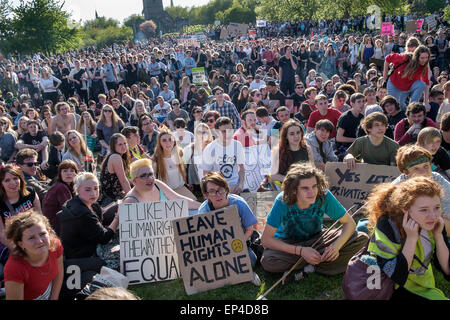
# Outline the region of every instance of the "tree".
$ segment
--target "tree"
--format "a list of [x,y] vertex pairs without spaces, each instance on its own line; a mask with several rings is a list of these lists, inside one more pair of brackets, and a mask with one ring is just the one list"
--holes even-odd
[[254,11],[249,8],[244,8],[239,1],[235,0],[233,2],[233,7],[229,8],[223,12],[221,11],[217,12],[215,16],[217,20],[223,21],[221,23],[227,24],[231,22],[242,23],[255,23],[256,15]]
[[155,34],[157,27],[155,23],[151,20],[147,20],[140,25],[140,31],[142,31],[148,39],[149,38],[150,38],[155,35]]
[[144,22],[145,20],[144,16],[142,15],[134,14],[124,19],[124,20],[123,24],[133,30],[133,34],[137,34],[138,33],[140,24]]
[[105,29],[112,26],[113,27],[118,27],[120,22],[116,20],[111,18],[105,18],[103,15],[102,17],[98,17],[94,19],[90,20],[88,20],[84,23],[84,27],[87,28],[91,28],[89,27],[96,28]]
[[58,0],[33,0],[26,2],[22,0],[16,8],[11,8],[11,17],[8,21],[11,29],[7,34],[5,38],[9,52],[17,50],[18,52],[26,53],[43,52],[47,54],[64,51],[78,45],[80,41],[77,29],[68,27],[70,15],[62,9],[63,4]]
[[189,9],[184,7],[178,6],[175,6],[171,7],[165,8],[165,11],[174,19],[180,18],[184,19],[188,19],[189,17]]

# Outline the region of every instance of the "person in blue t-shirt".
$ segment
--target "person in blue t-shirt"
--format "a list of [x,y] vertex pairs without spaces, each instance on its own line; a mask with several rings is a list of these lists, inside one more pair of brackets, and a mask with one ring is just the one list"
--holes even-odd
[[[368,237],[365,233],[355,232],[356,224],[352,217],[347,213],[345,209],[328,189],[327,179],[324,173],[309,163],[298,163],[291,166],[282,184],[282,192],[277,196],[274,204],[268,216],[265,229],[262,238],[262,244],[265,248],[261,262],[264,269],[270,272],[287,272],[302,256],[304,261],[284,280],[283,284],[302,279],[306,273],[315,272],[326,275],[334,275],[344,272],[351,257],[361,249],[368,242]],[[324,214],[328,215],[331,219],[338,220],[343,226],[342,230],[329,232],[323,239],[323,222]],[[311,247],[313,243],[322,238],[315,248]]]
[[[258,222],[245,200],[241,197],[237,195],[229,193],[230,189],[226,180],[219,172],[210,172],[202,178],[200,185],[203,195],[206,200],[202,203],[198,211],[199,214],[217,210],[229,206],[236,205],[241,220],[241,224],[244,232],[244,239],[247,243],[253,233],[253,226]],[[255,266],[257,259],[256,255],[248,245],[248,250],[252,267]],[[254,271],[253,276],[253,284],[260,285],[261,283],[258,276]]]

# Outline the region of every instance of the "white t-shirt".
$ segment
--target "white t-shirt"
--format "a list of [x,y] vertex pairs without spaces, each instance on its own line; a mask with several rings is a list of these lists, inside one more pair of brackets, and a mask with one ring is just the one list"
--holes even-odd
[[227,146],[223,146],[215,140],[207,146],[204,150],[202,158],[203,162],[202,168],[207,171],[217,171],[222,173],[230,186],[235,186],[239,184],[238,165],[245,163],[245,158],[244,149],[241,143],[236,140],[231,140]]
[[176,130],[175,129],[174,135],[181,148],[185,149],[184,148],[194,142],[194,135],[190,132],[186,130],[184,130],[184,134],[181,140],[180,139],[179,132]]

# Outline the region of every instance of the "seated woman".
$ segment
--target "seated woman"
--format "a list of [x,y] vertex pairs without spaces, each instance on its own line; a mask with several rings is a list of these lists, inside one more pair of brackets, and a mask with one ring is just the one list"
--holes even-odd
[[442,139],[441,133],[438,129],[431,127],[426,127],[421,130],[417,138],[417,145],[418,145],[428,150],[432,155],[432,171],[438,172],[445,178],[450,181],[450,157],[447,153],[445,149],[441,147]]
[[184,163],[187,164],[187,173],[188,183],[194,187],[194,189],[200,190],[200,182],[203,176],[202,159],[203,150],[213,141],[213,136],[208,126],[204,123],[200,123],[195,127],[194,134],[194,142],[184,148],[183,152],[184,158]]
[[[61,241],[64,247],[64,266],[76,265],[80,267],[81,271],[81,288],[91,281],[93,276],[97,273],[99,273],[101,268],[105,263],[102,259],[98,258],[96,250],[98,244],[107,244],[113,237],[115,232],[119,226],[119,217],[117,212],[111,222],[107,227],[103,226],[104,221],[101,207],[97,202],[99,195],[99,183],[97,177],[93,174],[88,172],[84,172],[76,176],[74,184],[75,196],[64,204],[61,211],[57,215],[60,222]],[[75,292],[69,290],[63,295],[71,295]]]
[[102,163],[100,176],[103,201],[103,205],[106,205],[123,197],[131,189],[129,179],[128,181],[130,160],[130,154],[128,151],[128,146],[126,137],[119,133],[114,133],[110,139],[110,152],[106,157]]
[[276,185],[280,186],[291,165],[297,162],[314,162],[314,157],[312,149],[307,144],[305,140],[305,133],[300,123],[295,120],[289,119],[282,127],[280,135],[280,139],[277,147],[275,147],[272,153],[271,176],[271,180],[276,181]]
[[76,163],[71,160],[65,160],[60,163],[56,180],[46,194],[43,200],[42,207],[43,214],[47,217],[56,235],[60,235],[60,228],[59,221],[55,215],[61,210],[64,203],[72,198],[74,195],[73,183],[75,178],[79,171]]
[[196,198],[189,189],[185,186],[186,182],[186,174],[183,159],[183,150],[177,146],[178,144],[173,134],[164,130],[158,134],[154,155],[152,157],[152,162],[154,170],[156,174],[156,178],[164,182],[176,192],[185,196],[193,200],[196,200]]
[[[246,241],[248,246],[248,251],[252,267],[255,267],[257,259],[256,255],[250,247],[249,242],[254,230],[253,226],[258,223],[256,218],[246,202],[242,197],[234,194],[230,194],[230,189],[226,180],[219,172],[211,172],[201,179],[201,190],[206,200],[202,203],[198,211],[198,214],[205,213],[227,207],[232,205],[236,205],[239,214],[244,235],[244,241]],[[255,272],[253,281],[255,285],[260,285],[261,283],[256,273]]]
[[[19,214],[11,218],[6,229],[7,240],[14,244],[14,248],[11,255],[6,264],[5,269],[5,278],[6,300],[58,300],[64,276],[63,261],[63,248],[60,241],[53,231],[47,218],[41,214],[33,211],[27,211]],[[37,247],[36,241],[43,244]]]
[[[299,163],[291,166],[283,182],[282,191],[277,197],[268,217],[265,229],[261,239],[262,244],[265,248],[261,262],[264,269],[270,272],[287,272],[302,256],[305,260],[298,266],[298,270],[294,271],[285,279],[284,283],[303,278],[303,272],[310,272],[315,271],[320,274],[329,275],[336,275],[344,272],[351,257],[367,243],[368,238],[366,234],[355,232],[356,223],[328,189],[327,179],[323,172],[309,163]],[[323,218],[325,213],[331,218],[342,223],[343,227],[342,231],[335,230],[323,237]],[[310,246],[320,238],[323,239],[315,249]]]
[[369,227],[374,231],[367,251],[376,256],[376,262],[379,267],[395,284],[395,289],[391,299],[421,300],[425,299],[436,300],[448,300],[442,291],[436,288],[431,260],[434,260],[436,266],[443,274],[446,280],[450,281],[449,243],[445,241],[447,235],[444,227],[444,223],[441,213],[441,206],[442,190],[436,182],[429,178],[423,177],[416,177],[398,185],[384,184],[376,186],[370,195],[366,206],[369,214]]
[[7,239],[5,231],[7,220],[12,217],[22,212],[32,209],[40,213],[41,211],[41,205],[38,195],[32,187],[26,186],[25,179],[20,167],[8,163],[7,165],[0,168],[0,219],[0,264],[4,264],[8,258],[9,253],[14,249],[14,243]]
[[123,203],[150,202],[170,200],[187,200],[189,210],[196,210],[200,207],[200,203],[196,201],[177,193],[165,183],[155,178],[152,161],[148,159],[143,159],[133,162],[130,166],[130,174],[134,187],[127,194],[122,202]]
[[66,142],[66,152],[63,156],[62,160],[70,160],[74,161],[77,165],[79,171],[95,172],[95,164],[93,161],[93,154],[88,148],[82,136],[78,131],[74,130],[69,130],[66,134],[65,140]]

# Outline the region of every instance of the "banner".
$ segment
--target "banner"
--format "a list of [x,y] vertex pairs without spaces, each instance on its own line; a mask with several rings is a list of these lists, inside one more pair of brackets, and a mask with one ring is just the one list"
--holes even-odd
[[276,196],[282,191],[271,191],[269,192],[261,192],[245,193],[241,193],[240,196],[245,199],[251,210],[257,219],[258,223],[255,229],[261,233],[264,231],[268,215],[270,212],[274,203]]
[[265,20],[256,20],[256,26],[259,27],[266,27],[267,23],[267,21]]
[[192,73],[193,83],[197,85],[202,85],[202,82],[206,80],[206,77],[204,67],[199,67],[195,68],[192,68]]
[[119,230],[120,240],[120,272],[128,278],[130,284],[134,284],[154,282],[175,279],[180,277],[177,255],[173,235],[173,231],[171,223],[173,219],[177,219],[188,216],[188,204],[187,200],[177,200],[175,201],[167,201],[143,203],[123,204],[119,204],[119,218],[120,226]]
[[[271,160],[271,151],[269,146],[267,143],[266,143],[244,148],[245,152],[245,161],[244,165],[245,171],[245,176],[244,189],[249,189],[250,192],[256,192],[259,187],[265,176],[270,174]],[[263,132],[260,138],[262,140],[267,140],[267,133]]]
[[348,169],[347,164],[340,162],[327,162],[325,168],[325,173],[329,180],[329,184],[330,190],[340,203],[347,209],[354,205],[362,206],[367,199],[373,187],[377,184],[391,182],[401,174],[396,166],[376,165],[361,163],[357,163],[355,170]]
[[385,22],[381,24],[381,34],[384,35],[391,35],[395,34],[393,32],[392,23],[390,22]]
[[252,281],[253,273],[239,214],[235,205],[207,213],[195,215],[187,218],[177,219],[172,222],[174,232],[179,264],[186,292],[189,295],[222,287],[226,285]]

